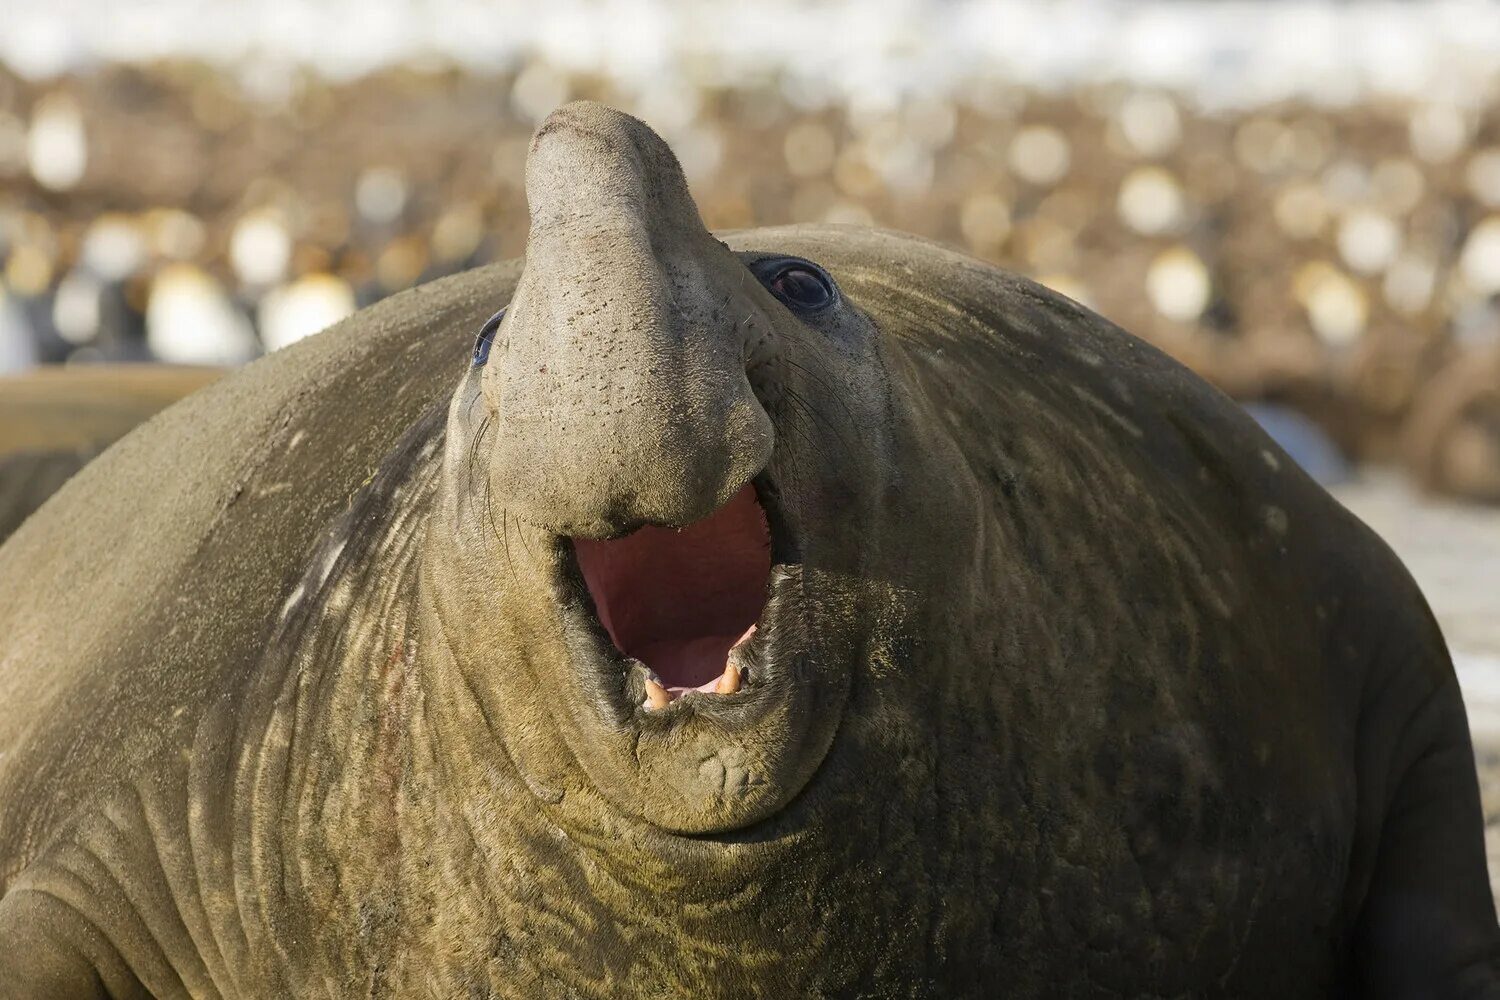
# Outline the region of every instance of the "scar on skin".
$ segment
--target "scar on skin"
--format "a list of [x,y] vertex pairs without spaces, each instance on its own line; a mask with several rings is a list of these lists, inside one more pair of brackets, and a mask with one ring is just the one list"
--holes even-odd
[[1263,519],[1268,529],[1276,535],[1284,535],[1288,529],[1289,523],[1288,515],[1282,508],[1272,505],[1267,505],[1262,512]]

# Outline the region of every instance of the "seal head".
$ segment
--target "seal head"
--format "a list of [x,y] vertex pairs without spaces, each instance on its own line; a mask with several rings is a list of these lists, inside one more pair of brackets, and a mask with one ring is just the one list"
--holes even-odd
[[[902,430],[880,338],[870,320],[840,296],[835,278],[813,260],[730,250],[703,227],[672,151],[640,121],[597,105],[579,102],[556,111],[535,133],[526,174],[533,222],[524,269],[509,305],[485,330],[451,408],[446,495],[457,536],[445,550],[454,565],[433,577],[462,581],[469,605],[457,620],[515,632],[485,643],[471,624],[449,641],[472,687],[493,692],[511,755],[536,789],[567,788],[574,763],[615,807],[668,831],[695,833],[739,828],[775,813],[817,772],[839,725],[857,663],[870,660],[878,620],[899,631],[901,576],[914,561],[876,540],[917,512],[893,494],[892,459]],[[526,651],[523,662],[484,662],[491,648]]]

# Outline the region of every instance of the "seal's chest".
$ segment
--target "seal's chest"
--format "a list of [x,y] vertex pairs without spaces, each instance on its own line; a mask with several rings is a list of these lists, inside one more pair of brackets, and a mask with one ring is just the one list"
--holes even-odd
[[[1336,783],[1286,781],[1252,755],[1219,754],[1196,726],[1180,722],[1148,733],[1117,734],[1109,745],[1080,742],[1069,767],[1032,786],[1033,800],[1013,839],[1014,854],[999,864],[1017,876],[1001,896],[992,924],[997,969],[1016,958],[1042,974],[1037,982],[1167,995],[1216,992],[1235,982],[1267,995],[1296,995],[1332,981],[1338,962],[1340,919],[1352,835],[1348,797]],[[1267,962],[1250,970],[1246,956]],[[1294,968],[1299,975],[1272,990]]]

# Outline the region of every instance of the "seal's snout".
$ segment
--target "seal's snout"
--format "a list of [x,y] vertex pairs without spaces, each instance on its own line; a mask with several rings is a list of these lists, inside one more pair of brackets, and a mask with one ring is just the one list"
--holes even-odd
[[536,131],[526,169],[531,220],[525,266],[484,377],[484,391],[499,418],[492,473],[494,489],[512,515],[560,535],[608,539],[643,525],[686,526],[725,506],[769,461],[774,439],[771,420],[753,392],[746,372],[747,358],[767,337],[758,309],[741,301],[745,267],[703,227],[676,159],[663,141],[641,122],[608,108],[581,101],[556,110]]

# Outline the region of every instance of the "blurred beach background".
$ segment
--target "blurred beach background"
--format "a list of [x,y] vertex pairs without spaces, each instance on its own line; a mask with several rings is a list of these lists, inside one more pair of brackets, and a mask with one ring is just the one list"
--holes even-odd
[[601,99],[645,119],[674,146],[711,228],[819,221],[891,227],[925,235],[1037,278],[1167,350],[1241,401],[1348,505],[1389,539],[1427,591],[1455,653],[1478,741],[1495,850],[1500,844],[1500,576],[1500,6],[1474,2],[1302,2],[883,0],[715,4],[654,0],[555,0],[539,5],[471,0],[248,0],[211,6],[189,0],[0,0],[0,374],[44,364],[150,360],[235,366],[315,332],[359,307],[429,279],[523,252],[528,223],[521,175],[530,131],[555,106],[574,97]]

